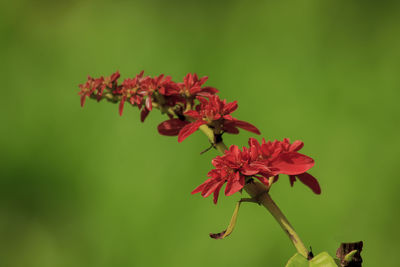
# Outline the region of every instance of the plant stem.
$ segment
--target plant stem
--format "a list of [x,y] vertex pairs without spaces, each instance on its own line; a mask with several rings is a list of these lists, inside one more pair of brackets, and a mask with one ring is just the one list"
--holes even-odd
[[273,216],[290,239],[297,250],[299,254],[303,255],[306,258],[308,258],[308,251],[298,235],[285,216],[276,204],[269,195],[268,190],[262,183],[251,182],[246,184],[244,188],[247,193],[252,197],[258,200],[259,204],[263,205]]
[[[300,254],[306,258],[308,258],[308,251],[298,235],[285,216],[270,196],[268,192],[268,188],[264,185],[260,183],[256,182],[249,182],[244,187],[245,191],[253,198],[257,200],[259,204],[263,205],[272,215],[276,220],[292,242],[299,254]],[[215,136],[213,130],[206,125],[202,125],[199,129],[206,135],[209,140],[219,152],[223,154],[228,149],[226,145],[222,141],[215,144]]]

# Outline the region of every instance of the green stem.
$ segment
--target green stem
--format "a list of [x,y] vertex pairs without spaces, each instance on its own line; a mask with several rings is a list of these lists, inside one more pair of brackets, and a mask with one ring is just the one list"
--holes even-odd
[[246,184],[244,188],[247,193],[252,197],[258,200],[258,202],[266,208],[273,216],[287,235],[292,242],[299,254],[303,255],[306,259],[308,256],[308,251],[307,249],[294,229],[291,225],[288,220],[279,208],[269,195],[268,190],[262,183],[251,182]]
[[[257,182],[250,182],[245,185],[244,189],[251,197],[255,199],[269,211],[279,224],[284,231],[288,236],[297,250],[299,254],[303,255],[306,259],[308,256],[308,251],[298,235],[285,216],[276,204],[272,199],[268,193],[268,188],[262,184]],[[219,152],[223,154],[228,149],[226,145],[222,141],[215,144],[215,136],[213,130],[206,125],[202,125],[199,129],[206,135],[209,140]]]

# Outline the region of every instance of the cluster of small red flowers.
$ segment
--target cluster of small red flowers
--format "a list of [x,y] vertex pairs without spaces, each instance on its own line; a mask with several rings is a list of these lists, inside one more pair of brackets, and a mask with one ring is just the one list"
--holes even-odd
[[198,129],[201,125],[206,124],[211,127],[216,135],[220,135],[225,132],[235,134],[239,132],[238,127],[260,135],[259,130],[251,124],[232,117],[230,114],[237,109],[237,102],[227,103],[226,100],[221,101],[217,95],[218,90],[212,87],[203,86],[209,77],[204,77],[200,78],[195,74],[190,73],[185,76],[183,82],[179,83],[172,81],[170,76],[159,75],[153,78],[149,76],[143,76],[143,71],[132,79],[128,78],[119,83],[120,74],[117,70],[117,72],[108,77],[93,78],[89,76],[87,82],[79,85],[81,98],[81,106],[83,106],[87,97],[94,98],[98,100],[106,99],[112,102],[119,102],[119,112],[121,116],[126,102],[138,107],[141,111],[141,121],[143,122],[153,108],[157,107],[163,112],[167,113],[170,119],[161,123],[158,127],[159,134],[170,136],[174,136],[178,135],[178,141],[181,142]]
[[222,186],[227,183],[225,190],[225,195],[229,196],[241,190],[251,178],[255,178],[268,187],[272,186],[270,178],[274,177],[273,181],[276,182],[279,174],[284,174],[289,175],[291,186],[298,179],[312,190],[315,194],[320,194],[321,190],[317,180],[306,172],[315,164],[312,158],[297,152],[303,147],[303,142],[297,141],[291,144],[287,138],[282,141],[267,142],[263,139],[261,145],[255,138],[249,138],[249,148],[245,147],[241,150],[236,145],[232,145],[229,150],[227,150],[223,156],[217,156],[211,163],[216,167],[208,173],[208,179],[191,193],[193,194],[201,192],[202,197],[207,197],[213,193],[214,195],[214,203],[217,203],[219,192]]
[[[179,83],[174,82],[169,76],[160,75],[155,77],[145,76],[143,71],[133,78],[128,78],[119,83],[120,75],[118,71],[108,77],[93,78],[89,76],[87,82],[80,85],[81,105],[83,106],[87,97],[93,98],[99,101],[103,99],[119,104],[119,112],[121,116],[126,102],[141,109],[141,121],[143,122],[153,108],[157,108],[168,115],[169,119],[159,124],[158,129],[160,134],[168,136],[178,136],[178,141],[181,142],[196,131],[204,124],[213,130],[215,136],[220,136],[224,133],[238,134],[240,128],[260,135],[259,130],[250,123],[236,119],[231,115],[238,107],[236,100],[229,103],[225,100],[221,100],[216,94],[218,90],[212,87],[203,86],[208,77],[199,78],[196,74],[189,73],[185,76],[183,82]],[[252,137],[249,141],[249,148],[244,147],[241,151],[237,146],[233,145],[227,150],[223,156],[217,156],[211,163],[216,167],[207,174],[210,178],[191,193],[201,192],[202,196],[206,197],[214,193],[214,203],[217,203],[218,195],[222,186],[226,183],[225,195],[231,195],[240,190],[253,178],[257,179],[268,187],[277,180],[279,174],[289,175],[291,186],[298,179],[313,190],[317,195],[321,192],[317,180],[307,172],[314,164],[313,159],[297,152],[304,146],[300,140],[291,144],[287,138],[282,141],[267,142],[263,139],[261,144]]]

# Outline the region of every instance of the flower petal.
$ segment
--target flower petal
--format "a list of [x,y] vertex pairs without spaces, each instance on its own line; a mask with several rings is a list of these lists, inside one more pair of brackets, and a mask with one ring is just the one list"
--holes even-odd
[[188,110],[190,111],[186,111],[184,114],[184,115],[197,119],[201,119],[201,115],[199,114],[200,113],[194,110]]
[[124,105],[126,98],[126,96],[122,97],[122,98],[120,102],[119,109],[119,115],[122,116]]
[[224,185],[225,181],[221,181],[219,185],[214,191],[213,196],[213,200],[214,204],[217,204],[219,193],[222,186]]
[[245,183],[245,179],[244,176],[239,174],[239,172],[237,172],[236,171],[234,179],[233,177],[229,179],[228,180],[225,190],[225,195],[228,196],[229,196],[237,192],[241,189],[242,189]]
[[260,133],[260,131],[253,125],[247,122],[239,120],[235,120],[234,122],[236,127],[237,127],[241,128],[250,132],[252,132],[259,135]]
[[303,173],[312,168],[314,164],[314,160],[311,158],[305,155],[295,152],[289,152],[285,153],[281,153],[276,160],[272,163],[271,162],[271,166],[278,168],[280,170],[279,173],[290,175],[295,175]]
[[158,132],[162,135],[169,136],[174,136],[178,135],[180,130],[186,125],[190,123],[176,118],[174,119],[167,120],[159,124],[157,128],[158,128]]
[[150,112],[148,109],[144,108],[143,108],[140,115],[141,115],[141,122],[144,122],[146,118]]
[[224,107],[222,112],[225,114],[229,114],[235,111],[238,107],[237,101],[235,101],[233,102],[227,103]]
[[208,123],[202,120],[198,120],[198,121],[185,125],[180,131],[178,135],[178,141],[179,143],[186,139],[186,138],[192,134],[202,125]]
[[307,173],[304,173],[297,175],[297,177],[301,182],[307,186],[316,194],[321,194],[321,189],[319,184],[316,178],[311,175]]
[[200,185],[191,192],[191,194],[195,194],[203,191],[204,187],[213,179],[209,178],[211,179],[207,179],[204,183]]
[[86,97],[85,93],[84,95],[83,93],[81,96],[81,100],[80,104],[81,102],[81,107],[83,107],[85,103]]
[[289,150],[289,151],[294,152],[296,152],[300,150],[304,145],[305,144],[301,141],[297,140],[291,144]]
[[152,103],[151,96],[148,96],[146,99],[145,104],[146,108],[150,111],[152,110]]

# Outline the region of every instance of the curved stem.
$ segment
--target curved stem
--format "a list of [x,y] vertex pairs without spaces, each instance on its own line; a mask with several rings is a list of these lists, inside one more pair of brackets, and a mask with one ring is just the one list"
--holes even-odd
[[269,195],[268,190],[263,184],[254,182],[249,182],[251,183],[246,184],[244,188],[247,193],[252,197],[257,199],[258,203],[264,206],[273,216],[287,235],[292,242],[299,254],[303,255],[306,258],[308,258],[308,251],[298,235],[295,231],[286,217],[279,208]]
[[[290,239],[298,252],[300,254],[307,258],[309,253],[307,249],[296,232],[280,209],[272,199],[268,193],[268,189],[263,184],[256,182],[251,182],[244,185],[244,190],[253,198],[257,200],[259,204],[263,205],[273,216]],[[199,129],[206,135],[209,140],[219,152],[223,154],[227,148],[223,141],[215,143],[215,136],[213,130],[206,125],[202,125]]]

